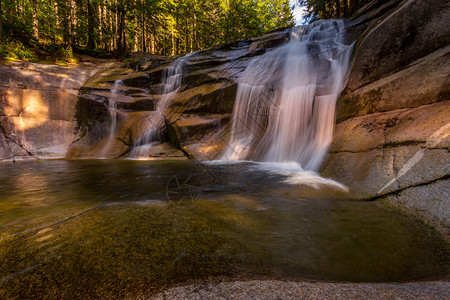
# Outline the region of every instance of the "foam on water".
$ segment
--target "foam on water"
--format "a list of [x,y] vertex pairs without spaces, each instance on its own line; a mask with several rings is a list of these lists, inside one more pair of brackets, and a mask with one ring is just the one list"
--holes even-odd
[[252,60],[240,78],[232,120],[229,146],[223,154],[220,160],[248,160],[283,163],[297,162],[302,170],[317,170],[324,158],[331,142],[335,119],[335,106],[338,95],[345,85],[352,45],[344,45],[343,40],[345,29],[343,20],[321,20],[312,24],[292,29],[290,42],[283,46],[272,50],[263,55]]

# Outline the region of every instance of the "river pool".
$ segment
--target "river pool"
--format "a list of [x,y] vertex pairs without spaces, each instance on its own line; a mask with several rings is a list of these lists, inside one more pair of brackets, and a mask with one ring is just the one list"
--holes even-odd
[[0,298],[73,298],[78,297],[101,298],[146,295],[162,288],[195,280],[223,280],[269,278],[299,280],[303,279],[366,282],[406,281],[440,278],[448,272],[448,247],[435,231],[398,213],[381,208],[374,203],[354,200],[342,185],[319,177],[310,172],[298,172],[285,165],[280,170],[273,166],[248,162],[234,163],[197,163],[189,161],[83,160],[51,160],[0,163]]

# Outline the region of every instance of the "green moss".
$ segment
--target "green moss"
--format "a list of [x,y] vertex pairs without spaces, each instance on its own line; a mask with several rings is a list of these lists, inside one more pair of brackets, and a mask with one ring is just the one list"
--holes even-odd
[[20,60],[43,63],[56,63],[61,65],[65,65],[75,62],[75,58],[70,45],[41,43],[30,40],[27,44],[15,39],[11,38],[5,40],[0,43],[0,59],[6,62],[10,62]]

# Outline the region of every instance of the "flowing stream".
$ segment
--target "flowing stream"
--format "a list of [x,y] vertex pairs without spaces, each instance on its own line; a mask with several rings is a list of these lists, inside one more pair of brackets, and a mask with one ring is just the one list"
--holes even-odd
[[158,288],[181,284],[187,280],[205,280],[219,276],[234,280],[265,278],[330,280],[337,281],[399,281],[431,278],[445,274],[449,262],[445,244],[434,231],[397,213],[380,208],[373,202],[353,201],[338,187],[323,183],[316,188],[305,185],[292,188],[283,175],[260,169],[256,163],[240,163],[225,165],[208,165],[186,161],[90,160],[54,160],[47,161],[0,163],[0,295],[0,299],[83,298],[145,298]]
[[[435,230],[418,221],[380,207],[374,202],[356,201],[342,184],[319,176],[316,172],[328,149],[333,132],[336,98],[345,84],[352,46],[343,44],[344,23],[338,20],[327,20],[292,29],[290,42],[252,60],[240,79],[232,120],[229,145],[219,161],[203,162],[183,161],[97,160],[62,160],[10,162],[0,163],[0,299],[81,298],[145,298],[160,289],[198,280],[249,280],[253,279],[320,280],[355,282],[394,282],[448,277],[449,261],[448,245]],[[134,144],[130,157],[147,156],[153,144],[162,141],[161,132],[165,125],[164,116],[172,98],[182,85],[183,70],[190,55],[175,60],[165,71],[161,95],[156,111],[149,115],[151,125]],[[117,105],[112,96],[107,103],[111,119],[109,137],[101,152],[104,158],[112,146],[117,124]],[[112,93],[123,83],[116,80]]]
[[229,145],[221,159],[226,160],[252,160],[270,162],[298,162],[302,169],[315,170],[319,168],[331,142],[335,119],[335,106],[338,95],[345,85],[352,45],[342,44],[345,29],[343,20],[321,20],[309,25],[292,29],[289,43],[252,60],[240,78],[233,114]]
[[[106,143],[100,152],[100,157],[102,158],[106,158],[113,143],[117,127],[117,106],[114,97],[109,97],[108,100],[108,111],[110,115],[111,121],[109,136]],[[120,80],[116,80],[111,91],[112,95],[117,93],[118,86],[119,88],[124,83]]]
[[183,70],[187,60],[192,53],[179,58],[173,62],[166,68],[163,70],[162,85],[162,95],[156,105],[156,112],[150,115],[149,118],[151,125],[144,133],[142,136],[133,143],[133,147],[130,153],[130,157],[135,158],[145,156],[147,155],[149,150],[153,143],[157,143],[162,141],[161,135],[162,131],[165,127],[165,113],[173,96],[176,94],[182,83]]

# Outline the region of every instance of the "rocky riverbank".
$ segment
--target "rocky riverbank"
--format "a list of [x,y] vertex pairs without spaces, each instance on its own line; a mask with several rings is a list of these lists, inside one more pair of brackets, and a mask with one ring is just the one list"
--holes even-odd
[[447,237],[450,232],[450,192],[449,188],[450,134],[450,62],[450,32],[448,26],[443,26],[450,18],[450,4],[443,2],[433,4],[428,1],[407,1],[369,26],[358,43],[349,82],[338,102],[337,124],[329,156],[321,170],[323,175],[336,179],[350,187],[359,199],[376,200],[387,205],[422,217],[439,228]]
[[253,280],[255,281],[216,282],[194,284],[172,288],[165,291],[155,296],[149,297],[142,296],[138,299],[229,299],[249,300],[258,299],[262,300],[285,299],[418,299],[429,300],[448,299],[450,286],[450,282],[427,282],[386,284],[382,283],[353,283],[307,282],[297,282],[270,280]]
[[100,69],[113,67],[116,62],[101,60],[94,60],[89,58],[78,65],[72,66],[47,65],[24,62],[12,63],[8,66],[0,65],[0,160],[34,159],[45,158],[58,158],[65,157],[68,148],[77,138],[74,132],[77,125],[74,117],[78,100],[79,90],[86,80],[95,74]]

